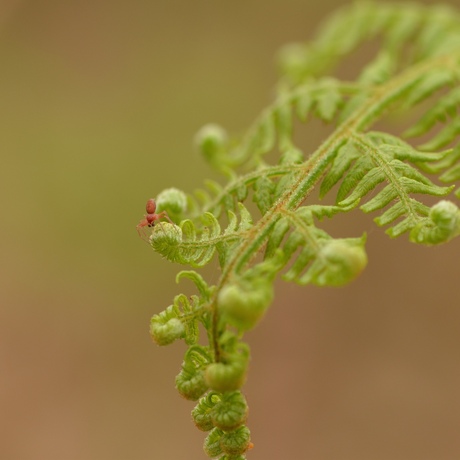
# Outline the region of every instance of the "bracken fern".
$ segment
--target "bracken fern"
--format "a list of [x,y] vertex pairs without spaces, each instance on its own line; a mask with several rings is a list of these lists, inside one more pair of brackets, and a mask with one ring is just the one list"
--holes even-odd
[[[446,242],[460,233],[460,212],[455,202],[442,199],[430,207],[423,202],[424,197],[460,196],[460,189],[454,190],[460,178],[460,144],[456,144],[460,133],[460,19],[457,12],[443,6],[427,7],[410,4],[357,3],[340,11],[326,22],[313,43],[288,45],[280,53],[281,79],[275,101],[265,109],[241,139],[229,139],[223,129],[216,125],[207,125],[197,134],[196,142],[205,159],[228,179],[225,186],[209,181],[205,189],[190,196],[174,188],[163,191],[157,196],[157,210],[166,211],[171,221],[156,223],[148,239],[153,249],[169,261],[196,268],[208,265],[216,254],[220,268],[218,282],[211,286],[195,269],[178,272],[177,279],[188,278],[196,285],[197,293],[189,297],[179,293],[168,308],[152,318],[150,332],[155,342],[162,346],[183,338],[188,346],[175,386],[183,397],[198,402],[192,414],[196,427],[208,433],[203,448],[209,457],[230,460],[244,459],[251,444],[249,431],[245,424],[248,410],[246,401],[240,390],[245,381],[250,354],[249,346],[242,341],[244,332],[254,327],[263,316],[273,299],[273,282],[279,273],[285,280],[324,286],[340,286],[352,281],[366,266],[365,235],[349,238],[334,238],[316,225],[320,220],[358,208],[366,213],[377,212],[376,225],[385,227],[391,238],[407,233],[412,242],[429,245]],[[314,152],[303,152],[293,141],[293,122],[306,124],[316,117],[331,125],[333,131]],[[370,41],[378,44],[378,50],[353,83],[333,77],[336,66],[362,44]],[[376,128],[376,123],[392,115],[407,116],[403,132],[390,133]],[[306,201],[316,186],[321,198],[335,190],[335,205],[323,205]],[[278,152],[278,164],[266,164],[266,153]],[[198,343],[200,322],[207,335],[205,345]]]

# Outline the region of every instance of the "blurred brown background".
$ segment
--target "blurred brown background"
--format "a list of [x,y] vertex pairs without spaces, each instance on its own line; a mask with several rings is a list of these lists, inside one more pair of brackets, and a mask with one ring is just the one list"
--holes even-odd
[[[8,460],[204,460],[201,444],[204,438],[189,421],[193,404],[179,399],[173,384],[182,360],[183,343],[161,349],[151,343],[148,333],[149,318],[169,304],[179,288],[173,283],[177,268],[161,260],[137,237],[135,226],[143,214],[146,199],[172,184],[190,192],[212,174],[192,149],[192,136],[205,122],[219,122],[235,133],[242,131],[269,101],[276,78],[273,56],[281,44],[310,38],[319,20],[343,2],[294,0],[238,1],[3,0],[0,4],[0,122],[1,144],[0,195],[1,204],[0,349],[0,459]],[[246,392],[251,412],[249,422],[255,446],[249,457],[253,460],[452,460],[460,458],[460,311],[458,297],[459,240],[440,248],[417,248],[404,238],[392,242],[365,217],[360,222],[337,218],[336,235],[355,236],[368,231],[369,269],[351,286],[337,290],[279,284],[276,303],[263,323],[247,337],[254,351]],[[311,149],[322,139],[311,137]]]

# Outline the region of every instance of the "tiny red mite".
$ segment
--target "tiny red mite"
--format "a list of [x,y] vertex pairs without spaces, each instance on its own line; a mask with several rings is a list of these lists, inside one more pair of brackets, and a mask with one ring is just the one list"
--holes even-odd
[[152,198],[148,200],[146,206],[146,210],[148,214],[155,214],[156,208],[156,203],[154,199]]
[[163,211],[159,213],[156,213],[156,201],[152,198],[147,201],[146,206],[146,210],[147,214],[143,218],[136,227],[139,235],[144,239],[146,239],[146,236],[144,232],[144,227],[153,227],[157,221],[165,217],[171,224],[172,222],[166,212],[167,211]]

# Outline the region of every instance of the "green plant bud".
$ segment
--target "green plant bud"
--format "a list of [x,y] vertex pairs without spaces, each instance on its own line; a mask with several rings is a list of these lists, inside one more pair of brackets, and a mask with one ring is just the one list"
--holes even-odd
[[273,300],[274,293],[272,283],[262,279],[254,282],[242,281],[237,284],[229,284],[223,287],[219,293],[217,301],[218,307],[225,321],[242,331],[251,329],[261,320]]
[[431,208],[430,217],[437,226],[444,229],[451,231],[458,228],[459,223],[460,219],[459,210],[457,206],[452,202],[447,200],[442,200]]
[[187,208],[187,198],[186,194],[182,191],[176,188],[169,188],[164,190],[157,196],[156,200],[157,208],[157,212],[166,211],[169,217],[173,220],[180,220],[180,217],[186,212]]
[[217,428],[214,428],[209,434],[206,438],[204,442],[203,448],[206,454],[211,458],[215,458],[219,456],[223,453],[222,449],[220,445],[220,440],[224,432]]
[[204,371],[205,368],[211,359],[206,348],[198,345],[192,345],[186,352],[185,354],[181,372],[176,376],[176,387],[180,394],[186,399],[196,401],[208,390],[208,386],[205,380]]
[[210,410],[210,417],[214,425],[224,431],[232,431],[245,423],[248,413],[248,407],[244,397],[240,391],[235,391],[229,392],[223,394],[220,401]]
[[184,325],[180,319],[176,318],[172,318],[164,323],[161,322],[161,318],[157,315],[151,319],[150,328],[150,334],[152,338],[158,345],[163,346],[170,344],[176,340],[185,337],[185,329]]
[[442,243],[447,241],[460,234],[460,212],[457,206],[451,202],[446,200],[442,200],[431,208],[429,215],[429,220],[423,222],[412,229],[410,237],[411,241],[418,243],[429,245]]
[[204,371],[198,370],[192,374],[188,372],[183,369],[176,377],[175,381],[176,387],[181,396],[188,400],[197,401],[208,389],[208,385],[205,379]]
[[195,143],[200,152],[209,163],[213,165],[217,165],[221,159],[225,149],[228,140],[226,131],[220,126],[216,124],[207,124],[199,130],[195,137]]
[[205,378],[206,382],[210,388],[216,391],[223,392],[238,390],[244,384],[246,377],[248,361],[246,358],[238,357],[238,359],[234,359],[233,362],[223,363],[224,362],[213,363],[207,366],[205,373]]
[[246,426],[242,426],[234,431],[227,432],[223,434],[220,438],[220,445],[223,452],[229,455],[233,456],[240,455],[247,451],[251,444],[250,441],[250,430]]
[[195,412],[196,407],[192,412],[192,417],[196,427],[201,431],[207,432],[214,428],[214,425],[211,419],[209,412]]
[[358,239],[334,239],[328,240],[321,249],[317,257],[311,266],[308,272],[308,281],[320,286],[341,286],[350,282],[360,274],[367,264],[367,256],[364,248],[365,238]]
[[150,238],[150,243],[153,249],[167,259],[173,262],[180,262],[180,245],[182,242],[182,230],[179,226],[166,222],[161,222],[156,224]]
[[279,67],[282,73],[288,75],[295,80],[299,79],[305,74],[308,54],[308,49],[303,43],[290,43],[281,48],[278,54],[277,59]]
[[202,431],[210,431],[215,425],[212,420],[211,415],[212,410],[216,404],[221,399],[214,393],[210,393],[200,399],[198,403],[192,411],[192,418],[197,428]]

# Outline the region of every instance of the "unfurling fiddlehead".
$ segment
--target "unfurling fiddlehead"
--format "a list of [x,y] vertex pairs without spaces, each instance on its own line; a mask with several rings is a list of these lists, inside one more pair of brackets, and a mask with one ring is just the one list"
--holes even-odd
[[[176,387],[184,398],[198,402],[192,413],[193,421],[200,430],[208,432],[203,448],[209,457],[224,460],[242,460],[252,445],[246,423],[248,407],[241,390],[246,380],[250,354],[249,347],[242,339],[245,332],[255,327],[264,316],[274,297],[273,283],[277,275],[300,284],[312,283],[321,286],[341,286],[355,279],[366,266],[365,235],[336,239],[317,226],[320,221],[359,207],[364,213],[381,212],[375,219],[377,226],[388,226],[386,231],[391,238],[407,233],[412,242],[429,245],[446,242],[460,234],[460,211],[454,201],[460,194],[460,146],[457,142],[460,132],[460,21],[458,13],[448,8],[398,4],[358,3],[342,10],[324,25],[314,43],[289,45],[280,54],[281,81],[275,102],[263,111],[242,139],[230,139],[224,129],[214,124],[200,129],[195,141],[205,160],[228,179],[226,186],[209,181],[205,189],[192,196],[173,188],[165,190],[147,204],[147,216],[137,227],[148,239],[153,249],[171,262],[197,268],[205,266],[216,256],[221,275],[215,285],[210,285],[194,270],[181,271],[176,279],[189,278],[195,285],[198,293],[189,297],[179,293],[168,308],[152,318],[150,330],[153,339],[159,346],[183,339],[188,346],[181,369],[176,378]],[[327,72],[363,43],[378,38],[381,47],[354,82],[342,81]],[[314,152],[305,152],[293,140],[294,120],[306,123],[315,116],[332,125],[334,130]],[[374,125],[392,114],[417,120],[401,132],[389,133]],[[318,187],[320,199],[336,190],[335,205],[314,204],[309,198],[314,187]],[[279,152],[279,163],[271,165],[266,163],[263,155],[271,151]],[[422,200],[423,196],[443,198],[431,207]],[[199,344],[199,324],[206,331],[206,345]],[[421,116],[416,110],[423,101],[425,109]],[[423,144],[408,140],[424,136]],[[251,210],[251,199],[258,210]]]

